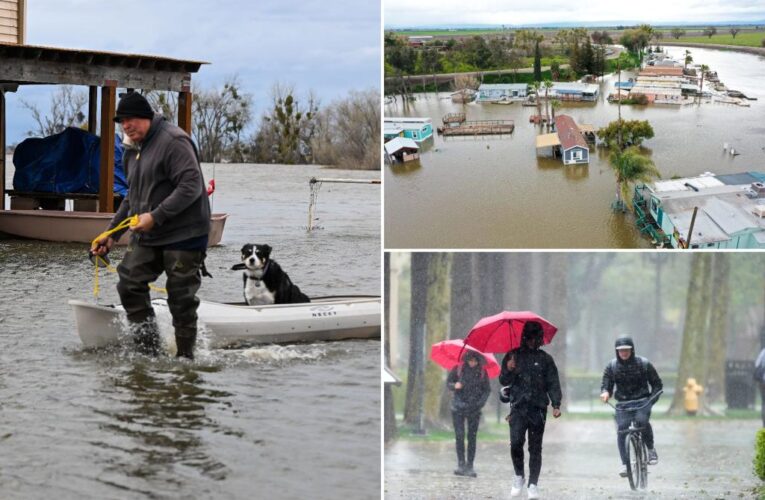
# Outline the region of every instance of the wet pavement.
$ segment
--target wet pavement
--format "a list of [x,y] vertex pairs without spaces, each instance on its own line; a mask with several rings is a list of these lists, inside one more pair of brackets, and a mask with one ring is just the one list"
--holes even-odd
[[[627,479],[618,477],[619,464],[613,422],[608,420],[567,421],[563,419],[555,421],[549,418],[544,439],[542,472],[538,483],[542,499],[714,499],[755,498],[752,489],[761,483],[752,472],[755,434],[761,424],[758,420],[653,420],[659,464],[649,467],[648,488],[642,492],[631,492]],[[479,476],[475,479],[459,477],[453,474],[456,463],[453,441],[431,442],[399,440],[385,447],[385,499],[508,499],[513,474],[508,443],[498,441],[478,443],[475,469]],[[526,488],[519,498],[526,499]]]

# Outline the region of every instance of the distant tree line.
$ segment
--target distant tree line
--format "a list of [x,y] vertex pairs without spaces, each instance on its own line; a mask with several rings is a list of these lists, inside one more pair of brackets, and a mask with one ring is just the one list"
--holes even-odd
[[[311,91],[302,99],[293,87],[277,84],[273,87],[269,103],[253,132],[253,97],[243,91],[237,77],[230,77],[218,88],[198,89],[194,94],[192,104],[192,136],[198,146],[202,162],[227,161],[241,163],[320,164],[349,169],[379,169],[381,150],[381,121],[379,90],[351,91],[347,96],[323,107]],[[29,110],[36,125],[27,135],[41,137],[52,135],[70,126],[87,128],[87,118],[84,111],[87,104],[87,93],[63,85],[52,95],[49,110],[45,113],[37,106],[22,100],[22,106]],[[174,123],[177,115],[177,96],[170,92],[149,91],[145,94],[155,111],[161,114]]]

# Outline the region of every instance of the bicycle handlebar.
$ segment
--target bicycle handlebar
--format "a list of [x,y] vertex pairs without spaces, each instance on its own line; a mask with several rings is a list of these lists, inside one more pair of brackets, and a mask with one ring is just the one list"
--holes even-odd
[[617,411],[634,411],[642,409],[649,405],[652,401],[658,398],[663,392],[661,389],[651,396],[647,398],[643,398],[638,400],[630,401],[630,403],[636,402],[640,401],[645,400],[645,404],[637,407],[631,407],[627,409],[623,408],[618,408],[614,405],[608,401],[604,402]]

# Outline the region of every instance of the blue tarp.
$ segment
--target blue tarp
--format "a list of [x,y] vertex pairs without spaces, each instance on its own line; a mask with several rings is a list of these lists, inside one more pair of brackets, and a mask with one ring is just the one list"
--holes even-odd
[[[100,137],[77,128],[70,127],[59,133],[45,138],[30,138],[23,141],[16,147],[13,158],[15,169],[13,188],[18,191],[29,192],[70,193],[98,193],[100,168]],[[123,149],[120,138],[115,138],[115,157],[114,190],[115,195],[125,196],[128,188],[122,164]]]

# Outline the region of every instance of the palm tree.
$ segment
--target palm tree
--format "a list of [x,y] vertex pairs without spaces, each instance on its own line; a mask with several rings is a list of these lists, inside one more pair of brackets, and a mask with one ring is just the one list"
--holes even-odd
[[550,106],[552,111],[552,123],[556,122],[555,121],[555,114],[556,110],[560,108],[562,104],[560,100],[556,99],[554,99],[550,102]]
[[541,87],[541,82],[537,81],[535,81],[531,83],[531,88],[534,90],[536,97],[537,116],[541,116],[541,109],[540,104],[541,106],[539,91]]
[[699,92],[700,96],[703,92],[703,85],[705,73],[709,70],[709,66],[702,64],[700,67],[701,74]]
[[684,64],[684,69],[687,69],[687,65],[693,62],[693,59],[690,51],[686,49],[685,53],[685,57],[684,61],[685,65]]
[[547,121],[547,127],[549,132],[550,125],[549,104],[548,91],[553,87],[553,83],[549,79],[545,79],[543,83],[545,90],[545,114]]
[[626,149],[622,151],[615,145],[611,145],[612,152],[609,157],[610,164],[616,175],[616,198],[612,206],[613,210],[625,211],[627,206],[626,201],[629,195],[630,185],[639,182],[648,182],[653,179],[661,177],[660,172],[652,161],[648,158],[640,154],[639,148],[635,146]]

